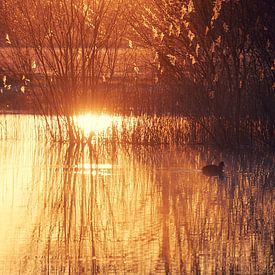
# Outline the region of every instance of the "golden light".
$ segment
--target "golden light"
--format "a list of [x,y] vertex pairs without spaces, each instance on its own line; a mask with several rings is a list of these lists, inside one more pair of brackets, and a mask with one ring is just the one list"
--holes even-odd
[[82,130],[85,137],[94,136],[105,136],[107,137],[111,135],[112,131],[112,126],[116,126],[118,129],[121,124],[121,117],[118,117],[105,114],[95,114],[89,113],[87,114],[79,115],[74,117],[74,120],[77,126]]
[[76,165],[74,174],[75,173],[78,174],[88,174],[86,175],[92,174],[93,176],[98,175],[105,176],[110,175],[112,174],[111,171],[113,167],[112,164],[108,163],[97,163],[99,164],[93,163],[84,163],[82,164]]

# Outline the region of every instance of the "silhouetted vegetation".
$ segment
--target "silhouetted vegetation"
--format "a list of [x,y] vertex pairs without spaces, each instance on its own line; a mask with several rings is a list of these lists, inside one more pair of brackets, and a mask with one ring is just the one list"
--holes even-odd
[[[274,6],[272,1],[247,1],[195,0],[177,1],[159,0],[130,2],[125,0],[117,1],[87,1],[65,0],[39,1],[2,1],[6,33],[4,38],[7,47],[1,50],[1,66],[25,79],[30,80],[31,95],[37,110],[44,115],[57,115],[57,120],[65,120],[71,140],[80,140],[72,116],[87,110],[107,110],[123,114],[169,114],[187,117],[212,137],[210,141],[222,146],[239,147],[243,145],[254,146],[258,144],[275,147],[274,38],[273,22]],[[64,130],[59,128],[60,134]]]
[[[155,65],[158,70],[158,78],[162,86],[166,87],[169,94],[178,110],[183,114],[190,116],[208,129],[221,144],[230,144],[235,147],[245,143],[249,136],[253,139],[250,143],[259,139],[274,146],[275,116],[274,71],[274,31],[272,27],[272,20],[274,12],[274,6],[271,1],[176,1],[154,0],[146,3],[146,7],[143,12],[133,12],[131,22],[138,35],[143,38],[144,43],[155,50]],[[221,130],[221,134],[216,134],[217,127]],[[256,132],[251,134],[251,129]]]

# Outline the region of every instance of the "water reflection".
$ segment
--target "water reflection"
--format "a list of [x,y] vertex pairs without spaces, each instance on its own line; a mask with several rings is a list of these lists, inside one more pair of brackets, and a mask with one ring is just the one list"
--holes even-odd
[[[199,273],[203,274],[224,273],[255,274],[272,273],[272,257],[274,253],[274,194],[275,164],[273,155],[255,155],[244,153],[236,156],[199,148],[155,147],[144,146],[123,148],[113,147],[109,144],[84,146],[54,145],[30,141],[0,141],[0,172],[1,176],[0,223],[1,258],[0,273],[7,274],[20,273],[24,274],[55,273],[136,273],[145,274],[164,273],[181,274]],[[211,160],[224,160],[226,164],[226,177],[222,182],[217,178],[205,177],[199,169]]]

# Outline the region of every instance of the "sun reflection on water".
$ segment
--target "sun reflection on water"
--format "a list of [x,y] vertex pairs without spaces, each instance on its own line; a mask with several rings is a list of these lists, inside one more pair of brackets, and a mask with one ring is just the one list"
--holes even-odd
[[111,175],[111,171],[113,167],[112,164],[108,163],[86,163],[82,163],[84,164],[79,164],[74,167],[75,169],[75,173],[78,174],[83,174],[87,175],[90,174],[94,176],[98,174],[99,175],[105,176],[107,175]]
[[[240,156],[220,155],[227,162],[227,176],[225,182],[203,176],[198,169],[209,159],[213,158],[214,153],[192,147],[181,148],[140,146],[112,148],[107,142],[99,146],[79,146],[67,144],[49,144],[25,138],[31,136],[33,121],[28,117],[16,119],[25,131],[22,140],[0,140],[0,147],[0,274],[90,274],[94,273],[113,274],[260,274],[270,274],[273,268],[274,230],[274,202],[273,198],[274,166],[274,154],[266,154],[262,156],[245,154],[240,162]],[[86,115],[79,119],[85,133],[103,133],[114,124],[123,121],[107,115]],[[22,132],[19,131],[9,137],[20,137]],[[8,125],[15,125],[11,119]]]

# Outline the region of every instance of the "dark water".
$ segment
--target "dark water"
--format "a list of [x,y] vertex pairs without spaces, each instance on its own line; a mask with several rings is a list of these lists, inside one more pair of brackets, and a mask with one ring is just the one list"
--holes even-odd
[[[239,154],[224,153],[199,147],[186,147],[112,146],[108,144],[89,147],[74,146],[53,144],[33,138],[33,118],[28,117],[11,123],[15,127],[5,127],[2,119],[0,149],[0,274],[76,274],[107,273],[126,274],[132,273],[147,274],[272,274],[274,262],[274,207],[275,157],[273,153],[255,154],[246,151]],[[226,163],[224,180],[203,176],[200,170],[204,164],[222,160]],[[7,136],[3,130],[12,132]]]

